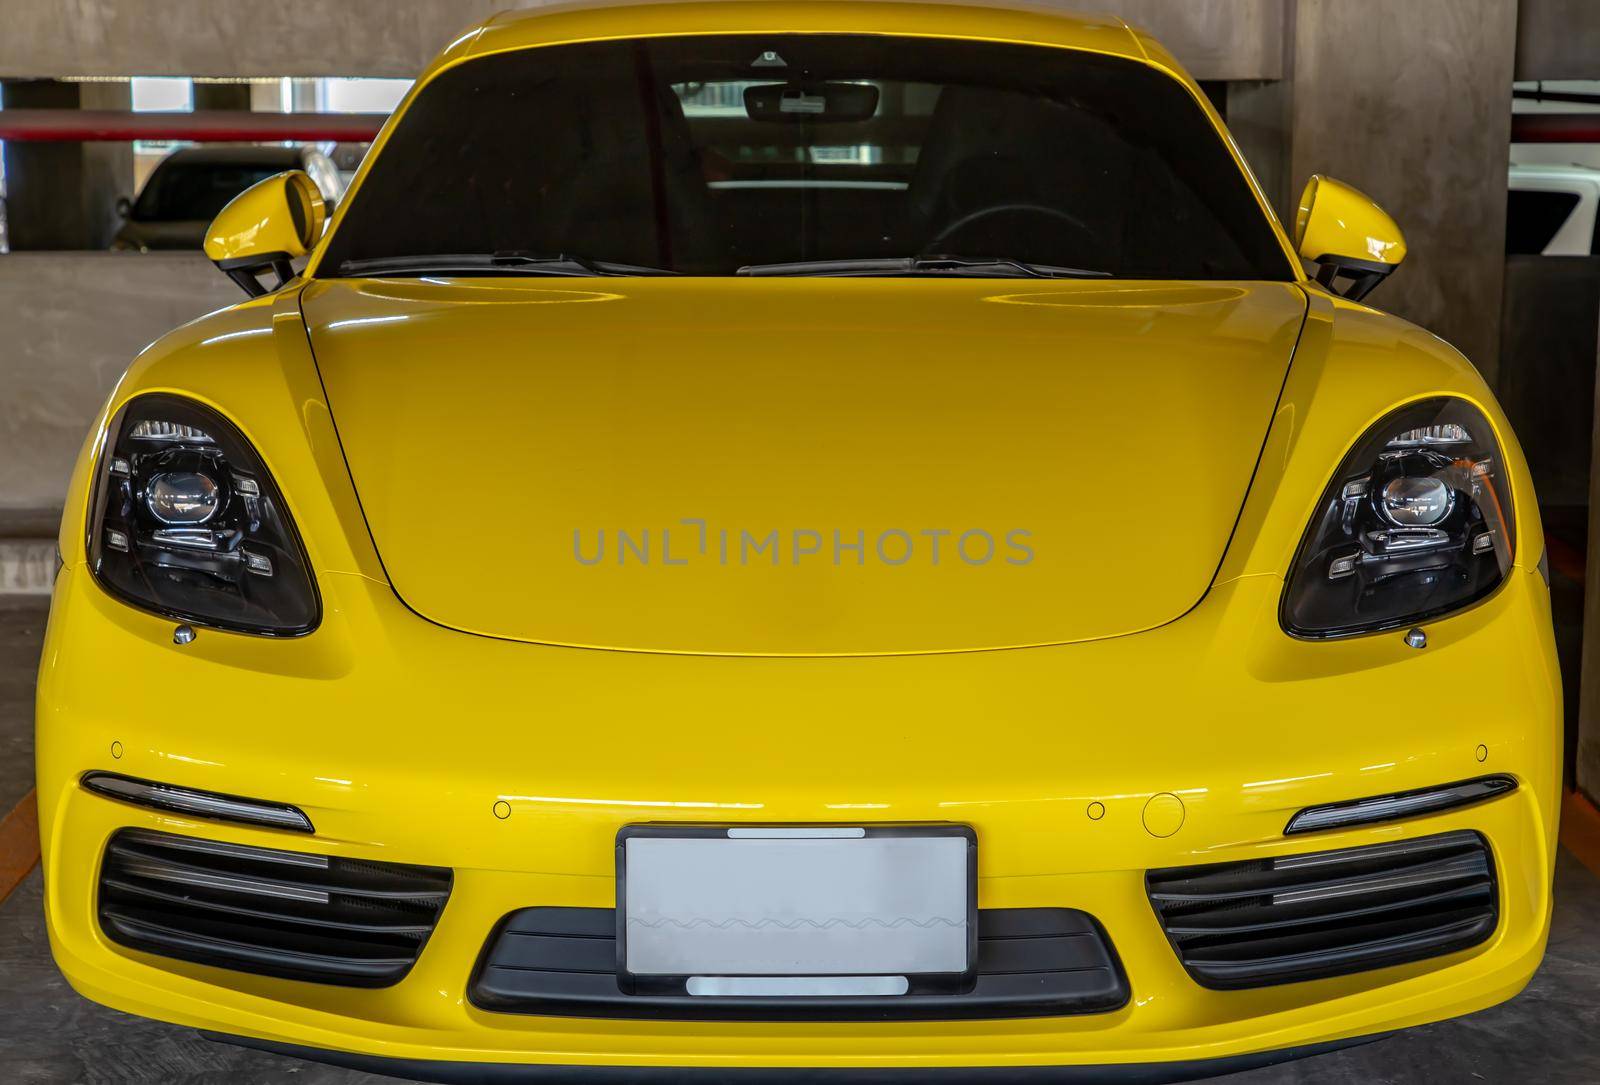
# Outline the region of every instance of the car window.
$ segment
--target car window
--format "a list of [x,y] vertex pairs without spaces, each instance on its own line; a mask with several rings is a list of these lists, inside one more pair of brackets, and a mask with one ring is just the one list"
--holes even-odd
[[1510,189],[1508,193],[1506,247],[1507,254],[1540,254],[1550,244],[1579,202],[1578,193],[1529,189]]
[[950,254],[1017,259],[1141,279],[1290,279],[1293,270],[1235,160],[1184,84],[1148,65],[1073,50],[966,41],[845,35],[736,35],[615,41],[528,49],[472,60],[445,71],[419,92],[352,197],[321,266],[330,275],[346,262],[433,254],[488,253],[560,254],[702,274],[731,274],[742,265]]
[[133,218],[138,221],[180,221],[213,219],[229,201],[250,186],[289,167],[281,165],[213,162],[169,162],[160,165],[146,183],[134,207]]

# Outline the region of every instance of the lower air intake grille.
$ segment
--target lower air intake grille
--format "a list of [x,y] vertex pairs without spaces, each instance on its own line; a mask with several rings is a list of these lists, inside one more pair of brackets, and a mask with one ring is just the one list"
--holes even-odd
[[1473,831],[1460,831],[1400,842],[1251,861],[1154,870],[1147,873],[1147,889],[1165,931],[1190,975],[1208,989],[1237,989],[1336,976],[1425,959],[1469,948],[1486,940],[1497,924],[1497,895],[1493,862],[1485,839]]
[[479,1008],[498,1012],[596,1018],[640,1017],[660,1020],[940,1020],[1031,1017],[1108,1012],[1122,1007],[1130,997],[1126,978],[1106,933],[1088,913],[1064,908],[979,910],[977,976],[970,992],[836,997],[729,997],[688,995],[680,979],[676,993],[635,994],[618,986],[617,912],[609,908],[533,907],[511,913],[490,938],[469,989],[469,1000]]
[[410,970],[437,921],[450,892],[452,876],[448,869],[363,861],[223,843],[143,830],[121,830],[109,841],[101,870],[98,907],[101,927],[112,942],[158,955],[246,972],[345,986],[380,987],[396,983]]

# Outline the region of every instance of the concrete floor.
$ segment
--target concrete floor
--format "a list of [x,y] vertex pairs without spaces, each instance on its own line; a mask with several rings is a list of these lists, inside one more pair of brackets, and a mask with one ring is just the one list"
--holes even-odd
[[[1217,1079],[1222,1085],[1289,1085],[1295,1083],[1539,1082],[1592,1085],[1600,1079],[1600,880],[1563,849],[1557,868],[1554,928],[1545,962],[1526,991],[1509,1003],[1466,1018],[1421,1028],[1366,1046],[1284,1066]],[[136,1018],[93,1004],[72,992],[51,962],[42,922],[40,874],[36,869],[0,907],[0,1080],[9,1085],[119,1082],[171,1085],[234,1085],[281,1080],[291,1074],[306,1085],[378,1085],[392,1080],[207,1042],[190,1030]],[[46,610],[43,599],[0,599],[0,816],[31,787],[32,682]]]

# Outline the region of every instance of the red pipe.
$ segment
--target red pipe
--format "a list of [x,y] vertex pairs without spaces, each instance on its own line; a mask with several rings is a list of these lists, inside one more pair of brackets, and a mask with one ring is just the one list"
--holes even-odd
[[[283,140],[350,142],[370,142],[386,119],[387,114],[257,113],[238,111],[206,111],[190,113],[144,113],[56,109],[0,109],[0,140],[71,141],[185,140],[207,142],[269,142]],[[1531,113],[1513,115],[1512,141],[1526,143],[1600,143],[1600,113],[1578,114]]]
[[1553,113],[1527,113],[1512,115],[1512,143],[1600,143],[1600,113],[1557,114]]
[[257,113],[242,111],[204,111],[188,113],[158,113],[57,109],[0,109],[0,140],[37,141],[93,141],[182,140],[202,142],[271,142],[285,140],[313,142],[371,142],[389,115],[385,114],[283,113]]

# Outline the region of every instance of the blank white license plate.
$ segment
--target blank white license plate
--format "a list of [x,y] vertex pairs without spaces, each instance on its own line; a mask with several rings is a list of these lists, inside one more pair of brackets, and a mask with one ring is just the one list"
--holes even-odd
[[624,971],[636,976],[901,976],[964,973],[971,969],[975,899],[974,836],[962,826],[849,828],[701,828],[629,826],[619,834],[619,936],[623,942]]

